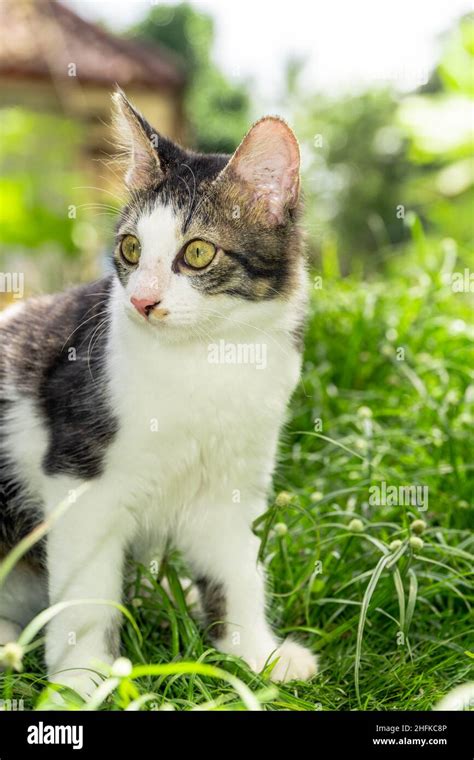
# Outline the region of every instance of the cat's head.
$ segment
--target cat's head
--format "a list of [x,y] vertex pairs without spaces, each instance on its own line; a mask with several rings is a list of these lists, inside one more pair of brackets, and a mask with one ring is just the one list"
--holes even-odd
[[186,150],[158,134],[120,92],[114,94],[116,130],[126,163],[125,181],[129,191],[129,200],[122,213],[117,229],[114,263],[120,284],[119,298],[130,317],[148,329],[158,330],[162,336],[204,335],[217,326],[247,320],[257,324],[278,320],[280,312],[303,291],[304,268],[300,235],[297,224],[299,213],[299,148],[294,134],[284,121],[276,117],[264,117],[253,126],[233,155],[201,154]]

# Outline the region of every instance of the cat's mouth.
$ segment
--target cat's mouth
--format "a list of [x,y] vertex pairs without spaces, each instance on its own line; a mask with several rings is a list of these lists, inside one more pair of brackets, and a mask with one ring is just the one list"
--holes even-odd
[[163,307],[154,309],[149,314],[145,315],[141,314],[137,310],[126,305],[125,310],[130,320],[135,324],[146,330],[153,332],[161,333],[170,337],[174,336],[178,337],[188,333],[190,327],[192,327],[195,321],[191,314],[172,313],[169,309]]
[[127,305],[126,308],[127,315],[137,324],[155,326],[163,326],[170,323],[168,318],[171,312],[166,308],[159,305],[151,305],[147,307],[138,308],[134,306]]

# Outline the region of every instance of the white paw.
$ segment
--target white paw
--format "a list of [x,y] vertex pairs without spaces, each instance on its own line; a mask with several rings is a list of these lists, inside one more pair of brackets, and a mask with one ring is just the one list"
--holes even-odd
[[311,651],[296,642],[289,640],[285,640],[278,648],[270,660],[272,661],[279,658],[270,675],[271,681],[282,682],[287,682],[295,680],[308,680],[317,673],[317,658]]

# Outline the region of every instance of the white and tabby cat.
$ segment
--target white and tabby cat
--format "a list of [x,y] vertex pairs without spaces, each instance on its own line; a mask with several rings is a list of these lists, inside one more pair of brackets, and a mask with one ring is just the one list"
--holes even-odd
[[[211,635],[218,650],[242,656],[258,672],[271,656],[279,658],[272,675],[276,680],[307,679],[316,672],[315,656],[294,641],[278,642],[265,618],[264,575],[257,562],[258,544],[251,524],[264,510],[274,467],[278,438],[289,398],[299,379],[301,334],[306,301],[306,278],[299,223],[299,149],[293,133],[282,120],[268,116],[255,124],[232,157],[189,152],[156,134],[120,91],[114,96],[117,129],[128,160],[126,179],[130,194],[117,226],[113,274],[97,282],[55,295],[32,299],[0,316],[0,557],[71,492],[86,481],[90,487],[53,526],[46,539],[15,568],[0,591],[0,643],[13,639],[33,615],[49,604],[64,600],[92,599],[121,601],[125,556],[131,556],[145,563],[168,541],[181,551],[197,582]],[[95,661],[110,663],[118,654],[120,613],[110,605],[84,604],[66,609],[49,623],[45,642],[49,678],[88,695],[97,679],[89,669]],[[233,347],[265,344],[265,364],[210,362],[209,346],[222,342]]]

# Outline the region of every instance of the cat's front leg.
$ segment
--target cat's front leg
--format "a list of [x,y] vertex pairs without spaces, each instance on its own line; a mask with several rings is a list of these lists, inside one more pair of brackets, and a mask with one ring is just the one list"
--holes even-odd
[[269,661],[277,660],[271,674],[274,681],[306,680],[317,672],[316,658],[308,649],[291,640],[279,642],[267,622],[265,612],[265,582],[263,569],[258,562],[259,540],[254,536],[242,505],[235,504],[224,506],[220,505],[196,511],[187,525],[183,526],[180,538],[180,547],[195,573],[196,579],[201,591],[201,600],[213,642],[220,651],[240,656],[258,673]]
[[[116,607],[105,602],[120,602],[122,593],[122,578],[126,540],[131,531],[130,518],[120,507],[120,500],[116,485],[109,482],[99,482],[91,485],[86,493],[70,505],[67,511],[53,526],[48,536],[48,563],[50,604],[83,600],[83,603],[69,605],[49,622],[46,635],[46,659],[50,681],[71,687],[84,697],[89,696],[101,679],[99,663],[110,664],[118,656],[119,646],[120,612]],[[77,483],[60,478],[49,491],[48,502],[53,509],[67,493],[73,493]]]

